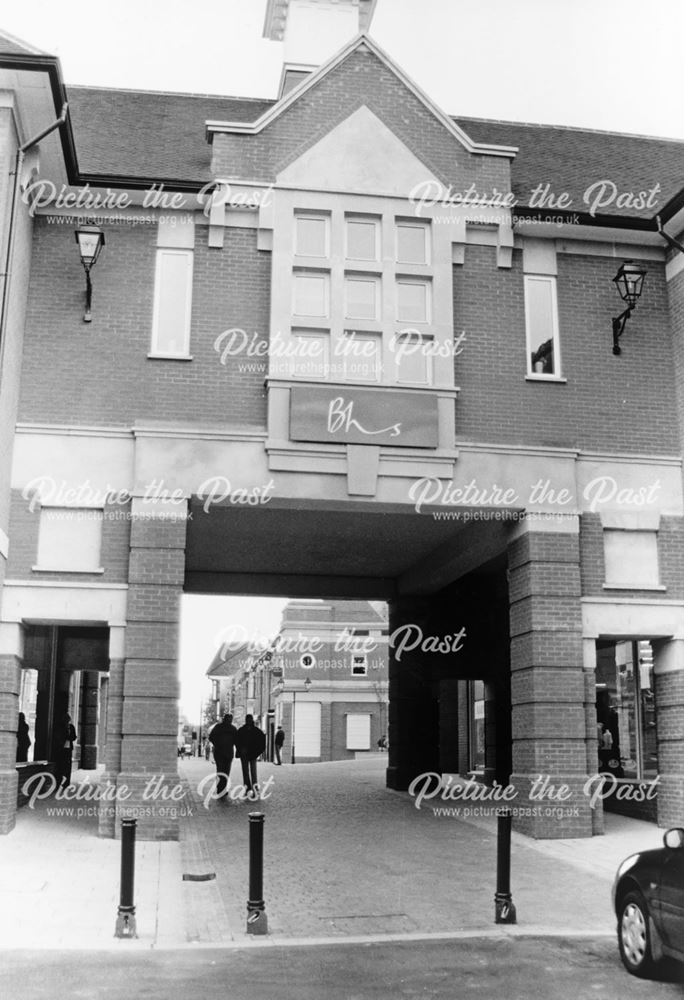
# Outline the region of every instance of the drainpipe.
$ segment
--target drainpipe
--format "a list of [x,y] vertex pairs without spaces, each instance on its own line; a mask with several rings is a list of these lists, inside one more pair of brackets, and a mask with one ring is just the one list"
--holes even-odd
[[659,233],[670,247],[684,253],[684,245],[665,231],[662,224],[659,214],[656,219],[658,230]]
[[26,153],[54,130],[64,125],[68,111],[68,103],[64,102],[60,115],[54,122],[18,148],[15,159],[15,166],[14,179],[9,217],[9,229],[5,259],[3,291],[0,307],[0,383],[2,379],[7,320],[9,305],[9,289],[11,274],[11,265],[14,241],[16,206],[20,182],[21,170]]

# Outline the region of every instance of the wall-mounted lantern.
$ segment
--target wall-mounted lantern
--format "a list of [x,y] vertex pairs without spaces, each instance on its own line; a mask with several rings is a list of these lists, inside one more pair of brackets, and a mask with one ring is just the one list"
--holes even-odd
[[626,322],[639,299],[642,293],[644,279],[647,273],[647,269],[632,261],[625,261],[620,267],[617,274],[613,280],[617,286],[620,296],[627,304],[627,308],[619,316],[612,319],[613,337],[613,355],[620,355],[621,351],[619,344],[619,339],[623,332]]
[[104,233],[98,225],[84,224],[75,231],[75,237],[78,244],[82,264],[86,274],[86,307],[84,315],[84,322],[90,322],[92,318],[91,313],[92,289],[90,271],[97,261],[101,250],[105,243]]

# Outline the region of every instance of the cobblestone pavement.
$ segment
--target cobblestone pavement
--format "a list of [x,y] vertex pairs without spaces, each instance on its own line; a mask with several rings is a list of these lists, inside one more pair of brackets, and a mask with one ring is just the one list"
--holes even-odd
[[[196,789],[214,766],[201,760],[184,761],[180,769],[188,784],[192,815],[182,821],[181,848],[184,873],[217,875],[211,882],[184,882],[187,940],[214,944],[245,941],[248,886],[248,813],[257,810],[265,814],[264,887],[270,939],[424,935],[493,930],[496,853],[496,833],[494,823],[474,825],[451,817],[436,816],[425,802],[419,811],[410,796],[384,788],[385,757],[357,761],[276,766],[261,763],[259,777],[270,796],[260,803],[211,801],[206,808]],[[541,850],[525,838],[514,836],[512,863],[512,892],[518,915],[517,933],[614,935],[614,921],[609,900],[613,867],[608,871],[590,871],[578,848],[568,861]],[[239,766],[234,765],[232,785],[240,779]]]

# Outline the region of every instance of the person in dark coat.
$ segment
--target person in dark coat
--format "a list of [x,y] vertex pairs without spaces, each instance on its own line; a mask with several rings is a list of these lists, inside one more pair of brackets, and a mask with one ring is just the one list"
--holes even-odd
[[31,744],[31,740],[29,736],[29,727],[25,719],[25,714],[21,711],[18,716],[17,743],[16,762],[27,762],[28,758],[28,751]]
[[58,788],[68,787],[71,782],[71,775],[73,756],[73,747],[76,740],[76,731],[69,714],[65,712],[57,728],[55,744],[57,753],[57,772]]
[[221,722],[216,724],[212,729],[209,735],[209,741],[212,745],[217,775],[217,783],[216,787],[217,797],[224,798],[235,752],[238,729],[232,724],[233,716],[229,713],[225,713]]
[[277,765],[282,765],[282,749],[285,738],[285,733],[282,726],[279,726],[275,734],[274,745]]
[[257,784],[257,758],[265,751],[266,739],[264,732],[256,726],[252,714],[246,714],[245,723],[237,732],[237,751],[241,760],[243,776],[243,782],[248,794],[255,792]]

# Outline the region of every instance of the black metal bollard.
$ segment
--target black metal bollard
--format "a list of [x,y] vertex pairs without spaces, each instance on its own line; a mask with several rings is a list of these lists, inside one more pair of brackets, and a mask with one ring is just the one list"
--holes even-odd
[[495,899],[495,924],[513,924],[517,923],[515,907],[513,903],[510,888],[512,815],[510,810],[502,810],[497,817],[497,881]]
[[133,819],[122,819],[121,844],[120,902],[119,903],[115,931],[115,936],[121,938],[137,938],[134,897],[135,853],[135,842],[137,821]]
[[264,814],[257,812],[249,813],[249,896],[247,904],[247,933],[254,935],[263,935],[268,933],[267,920],[263,895],[263,848]]

